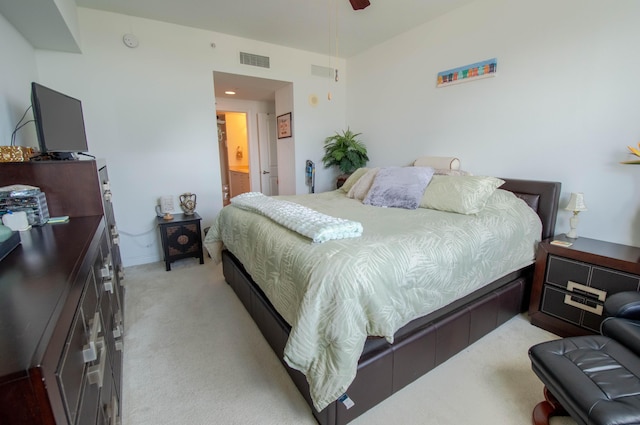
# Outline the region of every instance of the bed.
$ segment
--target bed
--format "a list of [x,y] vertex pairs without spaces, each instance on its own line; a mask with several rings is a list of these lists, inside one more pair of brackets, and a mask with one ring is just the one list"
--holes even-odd
[[[536,242],[553,235],[560,188],[557,182],[502,179],[503,183],[483,209],[507,209],[501,202],[524,204],[526,221],[535,215],[535,222],[514,231],[524,234],[530,226],[537,235],[525,248],[509,248],[503,253],[499,244],[489,250],[479,247],[471,266],[455,259],[446,268],[439,291],[456,293],[442,295],[423,290],[416,277],[439,267],[436,260],[426,268],[420,240],[406,233],[401,237],[403,246],[386,238],[402,232],[401,223],[423,222],[423,215],[429,215],[435,237],[445,246],[459,245],[442,235],[458,232],[463,236],[476,231],[477,221],[468,222],[466,230],[456,230],[448,220],[465,223],[485,213],[467,215],[428,209],[377,208],[357,199],[346,199],[346,193],[339,190],[322,194],[278,198],[363,224],[362,236],[312,244],[308,238],[277,224],[267,224],[270,219],[233,205],[225,207],[205,239],[205,245],[213,257],[220,257],[225,277],[287,370],[321,425],[345,424],[418,378],[522,311],[527,304]],[[405,285],[400,293],[386,282],[397,278],[385,274],[391,267],[379,252],[403,253],[410,271],[392,272]],[[329,361],[322,355],[307,360],[305,351],[330,352]],[[379,264],[384,271],[368,271],[356,264]],[[501,259],[521,249],[526,249],[513,263]],[[373,288],[371,281],[383,276],[385,285]],[[355,306],[342,307],[343,300],[352,298]],[[380,325],[368,316],[385,316]],[[324,314],[327,309],[338,318],[329,320]],[[497,264],[485,262],[485,257],[496,257]],[[349,276],[339,284],[327,284],[344,276]],[[269,268],[265,263],[275,263],[279,269]],[[368,248],[357,248],[357,243],[364,243]],[[391,310],[387,303],[401,305]],[[343,336],[344,328],[355,328]],[[354,364],[343,369],[342,362]],[[441,234],[434,233],[441,228],[447,229]],[[363,324],[364,330],[359,329],[361,315]]]

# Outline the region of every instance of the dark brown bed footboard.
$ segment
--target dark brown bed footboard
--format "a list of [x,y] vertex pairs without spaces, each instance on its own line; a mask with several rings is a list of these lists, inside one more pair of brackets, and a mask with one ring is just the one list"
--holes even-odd
[[[385,339],[376,338],[368,340],[358,364],[357,376],[346,392],[356,404],[348,410],[342,403],[335,401],[320,412],[314,409],[306,379],[303,374],[289,367],[282,359],[290,327],[275,310],[264,294],[250,277],[238,259],[225,249],[222,254],[224,276],[263,334],[308,403],[317,421],[323,425],[344,425],[434,368],[527,308],[533,265],[512,273],[451,304],[406,325],[396,333],[394,344],[388,344]],[[506,179],[506,183],[501,187],[513,192],[528,203],[539,215],[543,224],[542,239],[553,236],[561,183]]]

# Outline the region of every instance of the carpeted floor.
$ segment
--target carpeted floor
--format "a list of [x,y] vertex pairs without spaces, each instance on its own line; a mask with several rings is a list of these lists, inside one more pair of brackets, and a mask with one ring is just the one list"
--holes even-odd
[[[200,266],[195,258],[172,263],[172,271],[166,272],[162,262],[126,268],[124,383],[122,407],[123,425],[161,425],[166,424],[199,425],[219,424],[302,425],[316,423],[308,407],[283,368],[233,292],[224,281],[221,267],[208,259]],[[526,314],[514,318],[495,331],[352,422],[356,425],[384,424],[481,425],[507,425],[530,424],[532,408],[543,398],[542,385],[531,370],[526,350],[535,343],[556,338],[556,336],[529,324]],[[576,425],[570,418],[552,418],[552,425]]]

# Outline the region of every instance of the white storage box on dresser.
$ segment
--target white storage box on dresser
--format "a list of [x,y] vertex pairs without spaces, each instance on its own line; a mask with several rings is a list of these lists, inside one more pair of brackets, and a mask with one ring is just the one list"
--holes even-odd
[[17,163],[0,163],[0,185],[25,184],[39,187],[46,195],[51,216],[70,216],[69,223],[38,225],[20,234],[22,243],[0,262],[0,424],[119,424],[122,398],[122,366],[124,319],[124,289],[121,282],[123,271],[118,244],[119,240],[111,200],[111,192],[105,164],[94,161],[44,161]]

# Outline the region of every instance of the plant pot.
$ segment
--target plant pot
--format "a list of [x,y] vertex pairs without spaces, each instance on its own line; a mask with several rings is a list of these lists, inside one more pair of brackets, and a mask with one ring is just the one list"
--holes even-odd
[[351,174],[342,174],[337,177],[336,185],[336,189],[338,189],[343,186],[346,181]]

